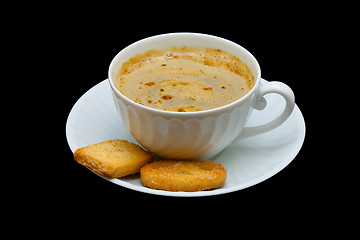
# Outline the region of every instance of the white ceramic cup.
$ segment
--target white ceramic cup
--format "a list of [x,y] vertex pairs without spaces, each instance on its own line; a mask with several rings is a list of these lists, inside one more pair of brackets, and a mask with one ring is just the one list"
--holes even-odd
[[[220,152],[235,140],[260,134],[272,130],[283,123],[293,111],[295,98],[291,89],[282,82],[271,82],[260,84],[261,75],[260,66],[252,54],[238,44],[216,36],[194,33],[171,33],[151,37],[138,41],[125,48],[116,55],[109,66],[109,82],[111,86],[115,104],[118,112],[124,124],[139,144],[160,158],[169,159],[209,159]],[[114,85],[115,78],[122,64],[134,56],[152,49],[166,49],[174,46],[179,47],[183,46],[220,49],[235,56],[247,64],[254,76],[255,84],[251,90],[244,96],[236,101],[224,106],[208,110],[195,112],[175,112],[155,109],[137,103],[124,96]],[[244,127],[253,109],[263,110],[267,104],[263,96],[269,93],[278,93],[286,99],[286,106],[282,113],[275,119],[263,125],[254,127]]]

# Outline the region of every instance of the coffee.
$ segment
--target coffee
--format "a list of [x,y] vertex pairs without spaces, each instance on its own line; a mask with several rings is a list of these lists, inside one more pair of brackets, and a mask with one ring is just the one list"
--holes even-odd
[[150,50],[130,58],[127,62],[123,63],[116,77],[115,84],[116,88],[124,95],[135,102],[153,108],[170,111],[183,112],[201,111],[215,108],[226,105],[239,99],[251,90],[254,85],[254,76],[246,64],[236,57],[222,50],[209,48],[191,48],[185,47],[179,48],[173,47],[163,50]]

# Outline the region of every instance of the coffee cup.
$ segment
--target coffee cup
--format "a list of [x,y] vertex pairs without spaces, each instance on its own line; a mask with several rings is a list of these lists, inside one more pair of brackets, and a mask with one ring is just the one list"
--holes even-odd
[[[231,41],[218,37],[204,34],[192,33],[171,33],[151,37],[138,41],[125,48],[116,55],[109,66],[109,80],[115,105],[123,123],[140,145],[162,159],[197,159],[201,160],[210,159],[223,150],[234,141],[264,133],[281,125],[292,113],[295,103],[293,91],[284,83],[274,81],[261,84],[261,73],[259,64],[253,55],[243,47]],[[223,106],[201,111],[187,112],[179,112],[156,109],[136,102],[124,95],[115,85],[116,78],[122,65],[131,58],[150,50],[161,50],[173,47],[206,48],[219,49],[232,55],[244,62],[252,72],[254,81],[251,89],[241,98]],[[270,93],[280,94],[286,101],[285,109],[278,117],[260,126],[250,127],[245,126],[251,114],[253,109],[262,110],[266,107],[267,102],[263,96]]]

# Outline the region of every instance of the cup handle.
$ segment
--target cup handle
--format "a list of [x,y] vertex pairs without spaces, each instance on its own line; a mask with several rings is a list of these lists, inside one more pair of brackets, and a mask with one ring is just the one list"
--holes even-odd
[[259,86],[257,93],[257,99],[254,108],[258,110],[263,110],[266,106],[266,100],[262,97],[269,93],[275,93],[279,94],[284,97],[286,101],[286,105],[283,111],[280,116],[273,120],[265,124],[259,126],[251,127],[245,127],[241,133],[236,140],[245,138],[253,136],[264,133],[273,129],[279,126],[289,117],[292,112],[294,108],[295,102],[295,97],[293,92],[290,87],[281,82],[273,81],[272,82],[268,82]]

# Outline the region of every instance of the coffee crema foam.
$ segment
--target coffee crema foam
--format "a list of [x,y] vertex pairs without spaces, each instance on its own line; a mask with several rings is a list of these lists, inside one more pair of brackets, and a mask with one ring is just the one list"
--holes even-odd
[[133,101],[146,106],[162,110],[181,112],[189,112],[206,110],[215,108],[226,105],[239,99],[251,90],[254,85],[254,77],[248,66],[239,59],[224,51],[218,49],[204,48],[191,48],[185,47],[179,48],[174,47],[163,50],[150,50],[130,58],[127,62],[123,63],[116,77],[115,85],[120,92]]

